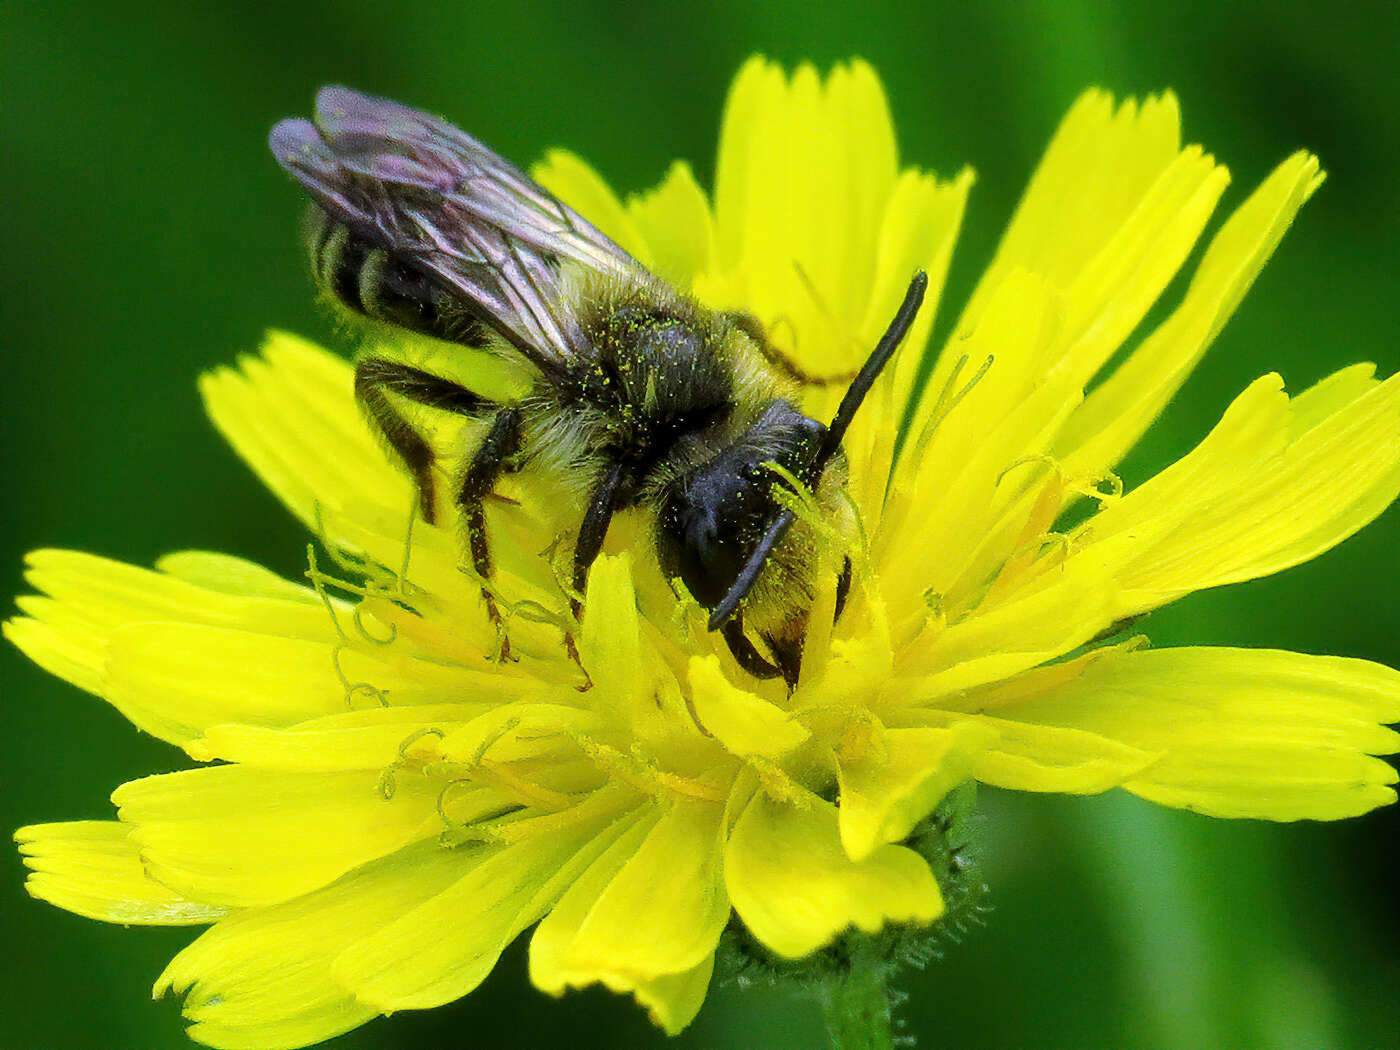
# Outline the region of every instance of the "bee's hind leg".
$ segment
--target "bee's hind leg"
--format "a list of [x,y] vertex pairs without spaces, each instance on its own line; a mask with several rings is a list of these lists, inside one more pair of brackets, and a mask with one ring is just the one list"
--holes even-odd
[[[433,469],[438,457],[426,439],[394,406],[390,394],[411,402],[479,420],[495,410],[490,429],[464,471],[458,485],[457,502],[462,509],[468,546],[476,572],[485,580],[490,576],[491,563],[482,502],[494,485],[519,443],[520,415],[516,408],[503,408],[448,379],[398,361],[367,355],[356,362],[354,391],[369,420],[413,478],[417,489],[421,515],[428,524],[437,524],[436,490]],[[503,618],[491,593],[483,586],[483,596],[491,622],[496,626],[501,640],[500,659],[508,659],[510,652]]]
[[[475,570],[483,580],[489,579],[492,569],[483,502],[496,484],[508,461],[518,450],[521,433],[521,412],[513,407],[505,407],[497,411],[481,443],[473,454],[459,480],[457,502],[462,512],[468,547]],[[499,660],[510,660],[510,648],[503,617],[492,594],[484,585],[482,593],[488,616],[497,629],[500,639]]]
[[355,396],[373,426],[413,478],[418,492],[420,509],[423,520],[435,525],[437,517],[433,468],[437,457],[427,440],[396,408],[389,395],[395,395],[422,405],[470,417],[480,417],[493,407],[492,403],[452,381],[394,360],[366,355],[356,362],[354,382]]

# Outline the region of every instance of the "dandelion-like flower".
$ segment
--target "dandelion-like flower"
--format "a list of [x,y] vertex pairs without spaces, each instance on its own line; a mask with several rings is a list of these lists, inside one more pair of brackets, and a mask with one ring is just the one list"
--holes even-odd
[[[271,334],[260,355],[206,377],[201,388],[216,426],[321,544],[301,585],[229,555],[177,552],[147,570],[72,551],[36,551],[9,638],[43,667],[110,702],[136,725],[211,765],[132,781],[114,792],[119,818],[22,828],[33,896],[115,923],[211,924],[159,977],[154,990],[184,992],[192,1037],[216,1047],[303,1047],[395,1010],[433,1007],[471,992],[514,938],[531,927],[530,979],[550,994],[596,982],[634,995],[668,1033],[682,1029],[700,1009],[727,926],[778,959],[804,958],[845,933],[937,922],[946,900],[917,835],[946,794],[968,779],[1019,790],[1092,793],[1118,787],[1157,802],[1223,817],[1335,819],[1389,803],[1400,713],[1400,673],[1366,661],[1243,648],[1149,648],[1124,628],[1140,615],[1193,591],[1274,573],[1319,554],[1372,520],[1400,492],[1400,382],[1353,365],[1291,398],[1275,374],[1249,385],[1195,450],[1128,493],[1112,474],[1214,339],[1322,174],[1306,152],[1287,158],[1216,231],[1175,309],[1120,355],[1199,239],[1229,178],[1199,146],[1182,147],[1173,96],[1121,103],[1092,90],[1065,117],[996,254],[927,377],[922,352],[972,180],[901,169],[880,82],[864,63],[792,75],[756,58],[739,73],[725,112],[713,202],[679,163],[655,190],[622,203],[577,156],[552,152],[534,174],[645,264],[710,307],[750,311],[806,373],[836,377],[860,366],[919,267],[930,274],[929,304],[846,435],[851,515],[840,528],[795,497],[833,567],[851,561],[850,593],[839,616],[834,568],[816,594],[796,687],[748,675],[656,568],[643,519],[615,520],[576,624],[554,551],[579,509],[529,472],[505,479],[486,510],[497,568],[489,585],[510,634],[508,662],[454,527],[412,523],[413,488],[360,418],[346,362],[291,335]],[[405,350],[488,389],[520,381],[480,354],[420,342]],[[470,448],[469,422],[434,419],[436,448]],[[811,386],[804,411],[828,418],[841,387]]]

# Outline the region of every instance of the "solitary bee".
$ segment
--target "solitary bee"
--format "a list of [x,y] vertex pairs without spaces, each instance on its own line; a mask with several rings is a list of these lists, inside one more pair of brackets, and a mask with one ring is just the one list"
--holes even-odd
[[[356,314],[528,363],[536,377],[526,395],[510,403],[495,402],[446,377],[369,352],[357,358],[354,390],[368,418],[416,483],[423,519],[437,519],[433,448],[399,406],[408,401],[484,422],[486,431],[454,482],[470,557],[483,580],[492,572],[482,503],[504,472],[536,465],[575,472],[588,495],[574,543],[573,585],[580,595],[615,512],[633,506],[649,511],[659,565],[710,611],[709,629],[719,630],[740,665],[754,675],[796,681],[817,571],[808,529],[776,497],[783,472],[809,489],[824,512],[839,513],[846,471],[840,442],[857,408],[913,322],[925,294],[926,276],[917,272],[890,327],[852,381],[829,427],[795,408],[799,372],[783,364],[751,316],[711,312],[653,275],[615,243],[505,160],[454,126],[420,111],[336,86],[318,92],[313,120],[287,119],[273,128],[268,142],[276,159],[313,198],[307,241],[315,277],[325,291]],[[489,616],[503,626],[490,594],[483,591]],[[840,576],[838,605],[849,583],[849,561]],[[744,621],[768,651],[752,642]]]

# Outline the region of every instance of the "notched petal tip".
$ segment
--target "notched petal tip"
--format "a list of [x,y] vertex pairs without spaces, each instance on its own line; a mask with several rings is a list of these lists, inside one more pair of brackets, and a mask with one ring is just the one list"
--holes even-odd
[[33,897],[85,917],[109,923],[169,926],[202,924],[216,921],[227,914],[227,909],[188,898],[151,879],[126,825],[113,821],[70,821],[27,826],[14,833],[29,873],[25,889]]

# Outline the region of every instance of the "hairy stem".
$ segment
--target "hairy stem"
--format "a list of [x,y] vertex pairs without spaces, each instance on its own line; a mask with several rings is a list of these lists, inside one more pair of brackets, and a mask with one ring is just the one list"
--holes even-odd
[[850,966],[842,974],[829,976],[823,983],[818,995],[834,1050],[894,1050],[891,1006],[888,987],[889,967],[862,938],[850,960]]

